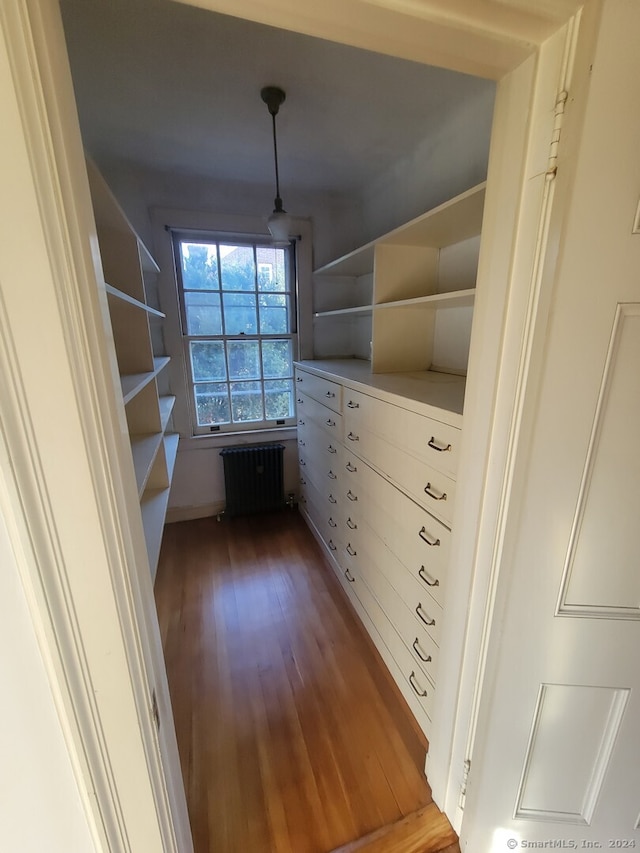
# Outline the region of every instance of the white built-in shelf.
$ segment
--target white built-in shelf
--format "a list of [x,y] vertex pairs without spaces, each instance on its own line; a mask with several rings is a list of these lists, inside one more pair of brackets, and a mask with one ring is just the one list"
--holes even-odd
[[465,373],[468,362],[486,184],[482,183],[346,255],[317,269],[314,277],[313,352],[316,358],[339,358],[346,354],[355,359],[370,359],[374,373],[402,373],[426,370],[435,364],[438,372]]
[[150,382],[156,377],[159,373],[170,361],[169,357],[153,358],[154,366],[154,370],[149,372],[134,374],[128,374],[120,376],[123,400],[126,405],[129,402]]
[[473,306],[475,297],[475,287],[464,290],[433,294],[417,297],[369,305],[337,309],[315,313],[313,318],[334,317],[345,315],[362,315],[370,313],[374,310],[392,308],[420,307],[431,308],[462,307]]
[[328,311],[316,312],[313,316],[316,318],[341,316],[342,315],[363,315],[371,313],[373,307],[370,303],[369,305],[351,307],[336,309]]
[[130,440],[137,486],[139,498],[141,497],[145,489],[147,483],[157,454],[163,440],[163,433],[152,433],[143,435],[131,435]]
[[377,239],[315,270],[314,275],[324,275],[357,277],[373,271],[375,247],[381,245],[445,247],[479,234],[484,204],[486,181],[463,193]]
[[159,405],[161,424],[162,431],[165,431],[175,404],[175,396],[163,396],[159,398]]
[[[146,489],[142,496],[141,505],[142,521],[152,577],[155,577],[162,538],[164,524],[170,492],[170,486]],[[177,434],[164,436],[164,445],[168,478],[168,482],[171,482],[178,446],[179,438]]]
[[164,319],[166,315],[162,312],[136,299],[108,284],[105,284],[106,290],[109,295],[124,302],[136,307],[157,318]]
[[138,237],[138,245],[142,270],[147,273],[159,273],[160,269],[155,260],[141,240]]
[[374,310],[382,309],[411,307],[421,307],[433,309],[437,308],[458,307],[465,307],[474,305],[475,293],[475,288],[445,293],[440,293],[383,303],[375,304]]
[[347,254],[315,270],[313,274],[323,276],[321,275],[356,277],[370,273],[373,268],[375,242],[370,243]]

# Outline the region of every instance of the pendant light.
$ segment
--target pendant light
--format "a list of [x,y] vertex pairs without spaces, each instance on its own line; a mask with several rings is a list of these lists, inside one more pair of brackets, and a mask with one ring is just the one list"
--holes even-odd
[[290,218],[284,209],[282,200],[280,196],[277,147],[276,118],[280,106],[284,101],[286,96],[284,91],[279,87],[269,86],[261,90],[261,98],[267,106],[272,118],[276,195],[274,201],[274,209],[268,219],[268,227],[273,239],[273,245],[277,247],[288,247],[290,239],[289,232]]

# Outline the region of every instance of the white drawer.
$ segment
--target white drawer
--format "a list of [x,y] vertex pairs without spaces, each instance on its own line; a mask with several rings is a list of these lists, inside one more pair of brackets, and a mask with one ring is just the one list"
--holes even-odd
[[455,481],[430,466],[424,462],[408,455],[401,450],[368,430],[361,429],[357,432],[350,430],[346,434],[345,447],[351,448],[374,466],[432,514],[449,526],[452,521],[456,487]]
[[298,426],[306,426],[310,421],[320,427],[335,440],[340,442],[342,439],[342,416],[313,398],[299,391],[296,395],[296,402]]
[[429,731],[435,689],[415,662],[413,657],[395,630],[379,605],[364,579],[356,578],[354,586],[356,594],[375,631],[371,635],[396,682],[421,727],[428,737]]
[[363,492],[367,497],[366,509],[363,503],[353,512],[354,520],[367,523],[396,556],[428,590],[440,605],[444,604],[451,543],[451,533],[449,529],[400,491],[367,466],[363,471]]
[[[350,541],[365,574],[369,571],[379,573],[404,603],[406,608],[393,614],[389,611],[392,621],[399,624],[406,619],[406,609],[410,612],[414,630],[419,630],[423,634],[428,634],[432,641],[439,645],[443,614],[443,610],[431,596],[426,588],[419,583],[409,571],[384,544],[377,536],[375,532],[365,524],[361,524],[356,532],[347,532],[346,537]],[[386,608],[386,604],[381,600],[381,604]],[[389,607],[394,605],[391,599]]]
[[345,420],[345,435],[350,431],[357,433],[364,429],[377,435],[397,447],[427,462],[435,469],[455,478],[457,469],[459,445],[461,430],[451,425],[356,391],[344,388],[343,409]]
[[296,368],[295,372],[296,382],[296,393],[301,392],[319,401],[337,413],[342,412],[342,386],[332,381]]
[[[381,562],[389,571],[389,562],[385,560],[384,547],[378,540],[377,545],[371,538],[366,546],[362,538],[352,544],[357,553],[358,570],[376,597],[381,607],[422,670],[435,685],[439,650],[438,646],[426,627],[418,621],[415,612],[410,610],[390,582],[380,567]],[[372,550],[377,555],[372,558]]]

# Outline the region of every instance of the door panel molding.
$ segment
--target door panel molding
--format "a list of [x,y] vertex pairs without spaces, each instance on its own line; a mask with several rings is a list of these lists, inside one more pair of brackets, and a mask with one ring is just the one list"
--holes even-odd
[[636,450],[640,427],[640,401],[637,388],[637,367],[640,362],[640,302],[616,304],[611,335],[580,487],[558,599],[557,615],[613,619],[640,619],[640,576],[636,569],[640,559],[636,526],[640,517],[640,458]]
[[590,825],[599,795],[631,692],[629,688],[609,688],[564,684],[542,684],[539,691],[514,812],[515,819],[558,822],[586,826]]

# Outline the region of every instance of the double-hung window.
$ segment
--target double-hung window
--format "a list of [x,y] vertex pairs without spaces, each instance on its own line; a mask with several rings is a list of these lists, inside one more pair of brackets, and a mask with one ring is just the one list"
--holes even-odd
[[182,331],[189,382],[194,435],[256,429],[294,424],[293,364],[296,345],[295,322],[295,247],[277,248],[258,240],[224,238],[202,233],[174,232],[174,252],[181,309]]

